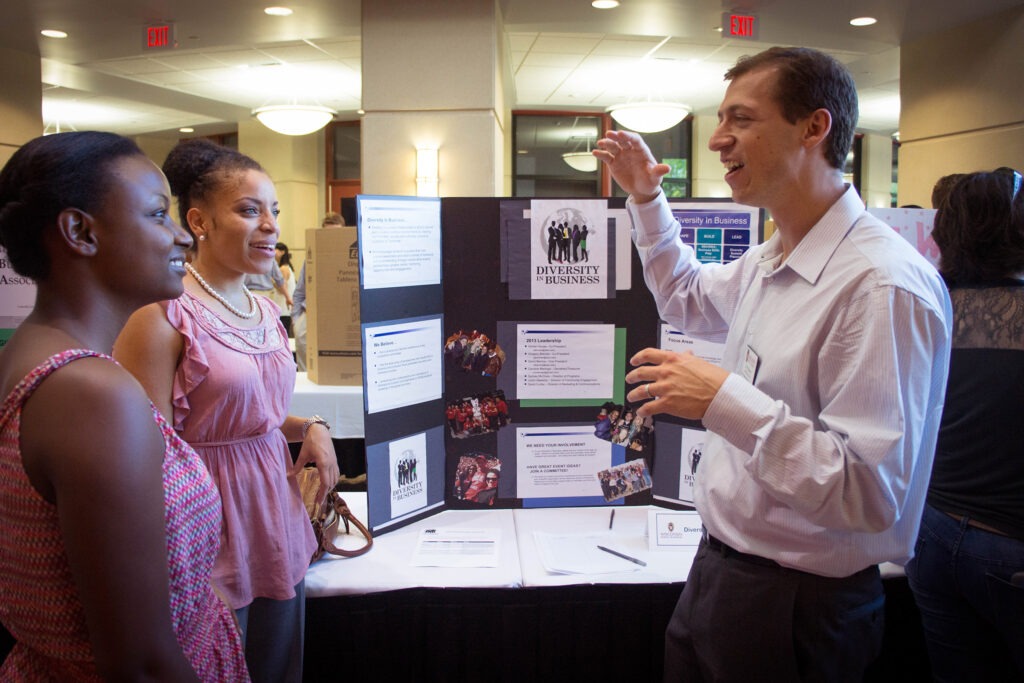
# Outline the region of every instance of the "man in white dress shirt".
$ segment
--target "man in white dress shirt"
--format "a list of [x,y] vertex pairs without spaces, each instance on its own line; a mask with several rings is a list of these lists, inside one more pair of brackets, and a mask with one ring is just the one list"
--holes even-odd
[[687,354],[645,348],[631,360],[629,401],[645,401],[639,415],[665,413],[701,421],[709,433],[695,479],[695,503],[707,530],[666,634],[665,680],[859,681],[880,650],[884,623],[884,596],[877,565],[883,561],[906,562],[913,554],[942,409],[950,345],[951,311],[948,294],[936,271],[897,233],[867,213],[855,189],[844,183],[842,170],[858,118],[854,81],[841,63],[820,52],[799,48],[775,48],[739,61],[725,76],[730,81],[709,146],[720,154],[734,201],[767,209],[778,228],[772,237],[727,265],[702,265],[681,239],[660,184],[669,167],[659,163],[635,133],[609,131],[594,151],[630,196],[627,204],[645,277],[664,319],[687,335],[726,341],[721,368]]

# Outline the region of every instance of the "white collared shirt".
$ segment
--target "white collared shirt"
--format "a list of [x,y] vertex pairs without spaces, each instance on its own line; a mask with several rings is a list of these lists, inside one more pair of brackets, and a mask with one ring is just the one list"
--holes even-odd
[[[783,565],[826,576],[846,576],[881,561],[904,563],[912,556],[930,474],[948,371],[952,314],[948,293],[936,270],[897,233],[866,212],[855,190],[851,186],[801,241],[784,263],[778,234],[731,263],[702,265],[679,239],[679,230],[663,194],[648,204],[627,203],[646,280],[664,320],[691,336],[726,342],[722,366],[731,373],[702,420],[709,433],[695,479],[695,504],[710,533],[735,549],[773,559]],[[759,359],[753,384],[741,375],[748,349]]]

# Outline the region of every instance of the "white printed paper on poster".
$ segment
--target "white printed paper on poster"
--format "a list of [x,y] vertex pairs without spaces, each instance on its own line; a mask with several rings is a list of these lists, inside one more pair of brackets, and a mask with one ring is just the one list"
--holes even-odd
[[595,437],[593,425],[567,426],[553,424],[548,426],[517,428],[516,469],[517,485],[516,498],[536,498],[600,496],[602,491],[596,473],[609,467],[611,462],[611,443]]
[[443,382],[441,322],[438,318],[396,324],[365,327],[363,344],[366,375],[366,412],[373,413],[441,398]]
[[0,298],[0,318],[9,318],[19,322],[30,314],[35,304],[36,292],[35,282],[29,278],[23,277],[13,270],[7,257],[6,251],[0,248],[0,284],[3,294]]
[[531,264],[532,284],[531,295],[533,299],[608,299],[609,285],[608,243],[609,237],[607,200],[597,200],[532,200],[531,205]]
[[688,504],[693,504],[694,497],[693,492],[695,475],[703,452],[707,432],[688,428],[682,428],[681,443],[681,463],[678,500]]
[[721,365],[724,353],[725,344],[723,343],[698,339],[690,336],[665,323],[660,323],[661,334],[660,341],[660,349],[681,353],[688,351],[692,352],[696,357],[717,365]]
[[362,276],[364,290],[439,284],[441,277],[441,232],[439,199],[387,198],[361,197],[359,203],[360,230],[359,235],[362,258]]
[[546,324],[517,324],[516,347],[517,399],[595,399],[608,398],[613,395],[613,384],[615,341],[615,327],[609,324],[577,324],[548,323]]
[[427,469],[426,434],[420,433],[389,443],[389,461],[391,502],[391,517],[399,517],[427,506]]

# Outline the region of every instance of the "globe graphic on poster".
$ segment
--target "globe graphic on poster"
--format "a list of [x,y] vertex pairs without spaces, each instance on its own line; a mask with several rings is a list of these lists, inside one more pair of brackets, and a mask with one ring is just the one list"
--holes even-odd
[[555,210],[546,217],[541,226],[538,238],[542,251],[546,250],[549,244],[550,228],[556,228],[560,225],[566,225],[571,232],[574,225],[582,230],[585,225],[588,229],[588,238],[592,239],[595,233],[594,227],[585,213],[576,207],[566,207]]

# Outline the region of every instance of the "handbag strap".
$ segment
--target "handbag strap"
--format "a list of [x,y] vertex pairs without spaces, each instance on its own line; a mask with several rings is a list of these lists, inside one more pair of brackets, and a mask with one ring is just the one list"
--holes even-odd
[[349,558],[361,555],[369,551],[373,544],[372,534],[363,523],[354,516],[343,498],[332,491],[328,494],[328,498],[332,500],[335,511],[340,519],[344,522],[346,533],[350,533],[350,523],[355,526],[366,540],[365,546],[352,550],[339,548],[330,540],[325,538],[323,542],[324,550],[331,554]]

